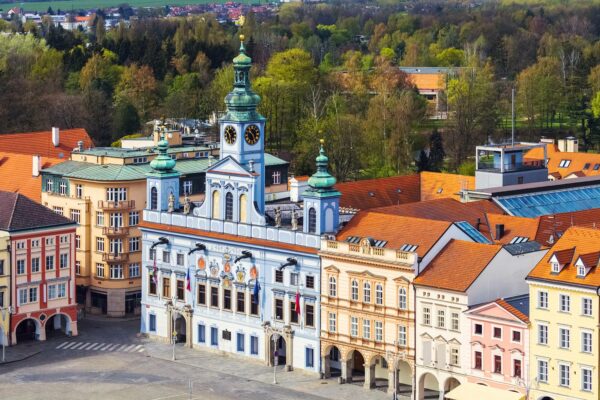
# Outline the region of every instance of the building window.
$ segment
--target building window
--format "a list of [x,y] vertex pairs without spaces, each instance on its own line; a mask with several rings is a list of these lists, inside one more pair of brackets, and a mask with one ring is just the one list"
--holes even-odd
[[45,257],[46,265],[46,270],[52,270],[55,268],[54,263],[54,256],[50,255],[49,255]]
[[582,314],[586,316],[592,316],[592,299],[590,298],[582,298]]
[[137,226],[139,223],[139,212],[137,211],[133,211],[129,213],[129,226]]
[[53,211],[57,214],[62,216],[63,214],[63,208],[61,207],[54,206],[53,209]]
[[548,381],[548,362],[544,360],[538,360],[538,381],[541,382],[547,383]]
[[570,346],[570,330],[567,328],[559,328],[559,347],[564,349],[568,349]]
[[363,286],[363,301],[366,303],[370,303],[371,301],[371,287],[369,282],[365,282]]
[[4,308],[5,304],[4,299],[4,291],[0,291],[0,308]]
[[358,283],[356,280],[352,280],[351,285],[351,300],[354,301],[358,301],[359,296],[358,291]]
[[259,298],[255,298],[253,295],[250,304],[250,314],[254,316],[258,316],[259,312]]
[[225,220],[232,221],[233,219],[233,195],[231,192],[227,192],[225,198]]
[[151,188],[150,197],[150,209],[153,210],[157,210],[158,208],[158,194],[156,186]]
[[537,307],[543,309],[548,309],[548,292],[542,291],[538,291],[538,302]]
[[559,168],[566,168],[570,165],[571,161],[572,160],[566,159],[562,159],[559,164]]
[[398,328],[398,342],[399,346],[406,346],[407,342],[407,330],[406,326],[399,325]]
[[75,222],[80,223],[81,218],[80,210],[75,209],[71,209],[70,212],[70,219]]
[[149,331],[152,332],[156,332],[156,315],[152,314],[150,314],[149,317]]
[[53,192],[53,183],[54,183],[52,179],[50,178],[49,177],[46,181],[46,191],[49,192]]
[[28,302],[28,289],[19,289],[19,305],[27,304]]
[[423,324],[429,326],[431,325],[431,312],[429,307],[424,307],[423,310]]
[[61,180],[61,181],[59,185],[59,191],[60,195],[61,195],[65,196],[67,191],[67,187],[66,182],[65,182]]
[[336,314],[330,312],[328,322],[329,320],[329,332],[336,332]]
[[245,292],[243,291],[237,291],[236,294],[236,312],[241,313],[245,313]]
[[314,327],[314,305],[310,304],[306,304],[305,307],[305,326],[310,327]]
[[219,308],[219,291],[218,287],[211,286],[211,302],[210,306],[215,308]]
[[451,348],[450,359],[450,364],[454,366],[459,366],[459,349],[455,347],[453,347]]
[[122,201],[126,201],[127,199],[127,188],[107,188],[106,191],[106,200],[115,202]]
[[402,288],[399,289],[398,304],[399,309],[406,310],[407,308],[407,294],[406,289],[402,287]]
[[38,288],[36,287],[33,287],[29,288],[29,302],[32,303],[37,301],[38,299]]
[[97,237],[96,240],[96,251],[100,252],[104,252],[104,249],[105,241],[103,237]]
[[253,355],[258,355],[258,337],[256,336],[251,336],[250,339],[250,354]]
[[299,284],[299,278],[298,273],[290,273],[290,285],[293,286],[298,286]]
[[149,252],[149,260],[155,260],[156,258],[156,249],[150,249]]
[[568,295],[561,294],[559,297],[560,311],[563,312],[570,312],[570,296]]
[[69,267],[68,258],[68,254],[64,253],[59,255],[59,263],[60,269],[65,269]]
[[366,319],[364,319],[363,322],[363,338],[366,339],[370,339],[370,320]]
[[80,249],[81,247],[81,239],[80,235],[76,235],[75,238],[75,247],[76,249]]
[[169,299],[170,297],[170,278],[168,278],[164,277],[162,281],[162,292],[163,292],[162,296],[165,298]]
[[47,237],[45,240],[46,246],[53,246],[54,244],[54,238],[52,237]]
[[135,252],[140,251],[140,237],[132,237],[128,239],[129,241],[129,245],[128,245],[130,253],[131,252]]
[[275,282],[278,283],[283,283],[283,271],[279,270],[275,270]]
[[305,348],[305,364],[306,368],[314,368],[314,350],[311,348]]
[[513,377],[520,378],[522,378],[522,367],[521,360],[513,360]]
[[17,273],[18,275],[22,275],[25,274],[25,260],[21,259],[22,260],[17,260]]
[[329,279],[329,296],[332,297],[336,297],[337,295],[337,287],[336,278],[332,276],[330,276]]
[[582,341],[581,347],[581,351],[587,353],[591,353],[592,351],[592,333],[590,332],[582,332],[582,337],[581,341]]
[[230,311],[232,308],[232,300],[231,295],[232,297],[231,290],[232,289],[224,289],[223,292],[223,300],[224,300],[223,304],[223,308]]
[[538,344],[547,345],[548,343],[548,326],[546,325],[540,325],[542,324],[538,325]]
[[177,253],[176,258],[176,262],[178,266],[183,266],[185,262],[184,259],[184,254],[180,253]]
[[496,339],[502,339],[502,328],[498,327],[494,327],[493,330],[493,337]]
[[201,324],[198,324],[198,342],[200,343],[204,343],[206,342],[206,338],[205,336],[206,334],[205,325]]
[[139,278],[140,276],[140,264],[138,263],[132,263],[134,264],[129,264],[129,277],[132,278]]
[[454,313],[451,313],[451,329],[455,331],[459,331],[459,315],[460,314],[452,312]]
[[521,332],[516,330],[513,330],[512,333],[512,342],[520,343],[521,341]]
[[192,193],[192,181],[184,181],[183,184],[183,190],[185,195],[188,195]]
[[237,333],[237,351],[242,353],[246,350],[244,350],[245,335],[242,333]]
[[494,373],[501,374],[502,372],[502,357],[499,355],[494,355]]
[[214,346],[218,346],[218,328],[216,327],[211,327],[211,345]]
[[567,387],[571,386],[570,385],[570,366],[565,364],[559,364],[559,382],[560,386]]
[[316,233],[316,211],[314,207],[309,208],[308,219],[308,232],[311,233]]
[[581,265],[577,267],[577,275],[580,277],[585,277],[586,273],[586,267],[583,265]]
[[592,391],[592,381],[593,377],[591,368],[587,368],[583,367],[585,368],[581,368],[582,383],[581,388],[584,391]]
[[474,366],[473,368],[478,370],[482,370],[482,353],[478,351],[475,351],[474,354]]
[[483,335],[483,325],[481,324],[475,324],[474,327],[474,334],[477,335]]
[[306,276],[305,280],[306,282],[306,288],[309,289],[314,289],[314,276]]
[[198,284],[197,301],[198,304],[201,305],[206,305],[206,285],[204,284]]
[[156,282],[152,273],[150,274],[149,275],[149,294],[152,295],[157,295],[157,287]]
[[40,258],[38,257],[36,257],[31,259],[31,271],[32,273],[36,273],[40,272]]
[[81,184],[77,184],[76,187],[76,196],[79,200],[80,199],[83,197],[83,186]]
[[357,337],[358,335],[358,317],[351,316],[350,335],[353,337]]
[[163,250],[162,255],[162,262],[166,263],[170,263],[170,252],[166,250]]
[[280,184],[281,182],[281,172],[279,171],[274,171],[272,175],[272,184],[275,185]]
[[104,213],[99,211],[96,214],[96,225],[99,226],[104,226]]
[[381,284],[377,284],[376,287],[376,304],[378,305],[382,305],[383,303],[383,288]]
[[299,320],[299,316],[297,312],[296,311],[296,302],[294,301],[290,301],[290,321],[291,323],[295,323],[297,324]]
[[110,268],[110,278],[113,279],[123,279],[123,266],[119,264],[115,264],[117,265],[112,265]]
[[177,279],[176,282],[176,295],[178,300],[183,301],[185,300],[185,296],[184,281],[180,279]]
[[103,278],[105,277],[104,264],[100,263],[96,263],[96,276],[99,278]]
[[49,300],[52,300],[56,298],[56,285],[49,285],[48,288],[48,296]]
[[375,321],[375,340],[378,341],[382,341],[383,339],[383,323],[380,321]]
[[123,249],[123,243],[122,239],[111,239],[113,240],[109,240],[109,244],[110,252],[114,255],[118,255],[122,253]]
[[443,310],[438,310],[437,313],[437,324],[438,328],[445,328],[445,311]]
[[283,312],[284,311],[283,306],[283,299],[275,299],[275,319],[278,320],[283,320],[284,317]]
[[75,271],[76,275],[80,275],[81,273],[81,263],[80,261],[76,261],[75,264]]
[[121,213],[110,213],[109,217],[110,227],[117,228],[119,228],[123,226],[123,214]]

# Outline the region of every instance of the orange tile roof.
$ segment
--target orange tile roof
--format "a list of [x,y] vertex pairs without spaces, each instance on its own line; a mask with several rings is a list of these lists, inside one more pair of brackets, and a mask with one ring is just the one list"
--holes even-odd
[[[594,171],[595,164],[600,165],[600,154],[596,153],[574,152],[563,152],[559,151],[557,146],[549,143],[546,147],[547,151],[548,162],[547,162],[549,174],[554,176],[559,179],[560,176],[565,177],[574,174],[575,177],[580,176],[595,176],[600,175],[600,167]],[[538,161],[543,159],[543,148],[534,148],[527,152],[525,156],[525,161]],[[571,160],[567,167],[559,167],[562,160]]]
[[499,245],[483,244],[452,239],[446,245],[415,280],[414,283],[418,285],[461,292],[465,292],[472,284],[495,256],[499,252],[502,247]]
[[446,231],[452,223],[444,221],[436,221],[410,217],[387,214],[370,211],[362,211],[355,215],[350,221],[337,235],[337,241],[344,241],[349,237],[371,238],[375,240],[380,240],[387,241],[384,248],[398,249],[405,244],[409,244],[418,246],[416,252],[420,257],[424,256]]
[[425,171],[420,173],[420,200],[424,201],[439,198],[454,198],[460,201],[460,196],[457,194],[463,189],[475,189],[475,178],[470,176],[446,173],[428,172]]
[[422,90],[444,90],[446,86],[445,81],[446,75],[442,73],[434,73],[428,74],[420,73],[416,74],[408,73],[408,77],[411,82],[415,85],[417,89]]
[[527,315],[524,314],[513,306],[507,302],[503,299],[499,299],[494,302],[504,309],[509,312],[520,320],[526,323],[529,323],[529,319]]
[[85,129],[79,128],[75,129],[67,129],[59,131],[59,144],[56,148],[52,143],[52,131],[45,131],[22,133],[0,134],[0,152],[34,155],[39,155],[44,157],[61,158],[67,161],[72,151],[77,145],[78,141],[83,141],[85,148],[93,147],[93,142]]
[[[487,217],[494,240],[497,243],[507,244],[516,237],[526,237],[531,241],[536,240],[536,237],[539,225],[539,219],[535,218],[528,218],[497,214],[487,214]],[[499,240],[495,237],[496,233],[496,225],[503,224],[504,226],[504,235]]]
[[[546,281],[581,286],[593,287],[595,289],[600,288],[600,271],[598,266],[591,268],[585,277],[579,277],[578,278],[575,263],[579,256],[588,254],[600,251],[600,230],[592,228],[572,227],[566,231],[528,275],[528,279]],[[561,256],[565,255],[564,259],[569,259],[566,264],[559,273],[552,273],[549,261],[555,253],[559,253]],[[575,249],[569,258],[570,249]]]
[[382,178],[339,183],[335,186],[337,190],[341,192],[340,205],[342,208],[346,208],[358,210],[364,210],[379,207],[420,201],[419,188],[420,176],[417,174]]
[[[36,177],[32,176],[33,156],[31,155],[6,153],[7,152],[0,152],[0,190],[10,192],[16,192],[24,195],[37,202],[41,202],[41,190],[42,186],[41,175]],[[47,168],[65,161],[63,159],[42,157],[40,168]]]
[[[545,246],[549,246],[553,244],[569,227],[573,226],[590,227],[588,228],[600,227],[600,207],[594,209],[584,210],[573,212],[542,216],[538,217],[539,222],[537,231],[534,239],[539,243]],[[552,236],[552,243],[549,242]]]

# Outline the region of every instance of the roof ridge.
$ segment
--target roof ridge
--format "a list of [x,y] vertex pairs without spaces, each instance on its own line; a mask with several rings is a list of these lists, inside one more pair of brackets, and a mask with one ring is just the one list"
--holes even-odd
[[17,209],[17,205],[18,199],[20,194],[17,192],[13,192],[15,195],[15,199],[12,205],[11,214],[7,225],[7,229],[10,230],[12,225],[12,221],[14,216],[15,210]]

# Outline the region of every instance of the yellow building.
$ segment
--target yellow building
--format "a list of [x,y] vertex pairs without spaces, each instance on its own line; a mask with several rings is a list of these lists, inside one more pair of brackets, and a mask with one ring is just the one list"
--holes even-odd
[[9,313],[10,301],[10,251],[9,247],[10,239],[8,232],[0,231],[0,345],[4,344],[8,346],[8,335],[10,331],[10,317]]
[[530,273],[527,279],[530,296],[530,317],[531,325],[529,362],[530,368],[530,399],[537,400],[598,399],[600,394],[598,389],[599,379],[599,370],[598,351],[600,306],[598,292],[600,288],[600,271],[598,271],[600,258],[600,230],[575,227],[570,227]]

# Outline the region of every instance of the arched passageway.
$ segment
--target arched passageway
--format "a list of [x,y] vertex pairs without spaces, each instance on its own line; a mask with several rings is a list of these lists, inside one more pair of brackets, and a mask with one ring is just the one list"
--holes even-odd
[[71,335],[71,321],[70,317],[64,314],[59,313],[52,316],[45,321],[44,328],[45,326],[46,339],[54,337],[63,336],[67,336]]
[[433,374],[429,373],[424,373],[419,379],[418,400],[438,400],[440,395],[440,388],[439,383],[437,379]]

